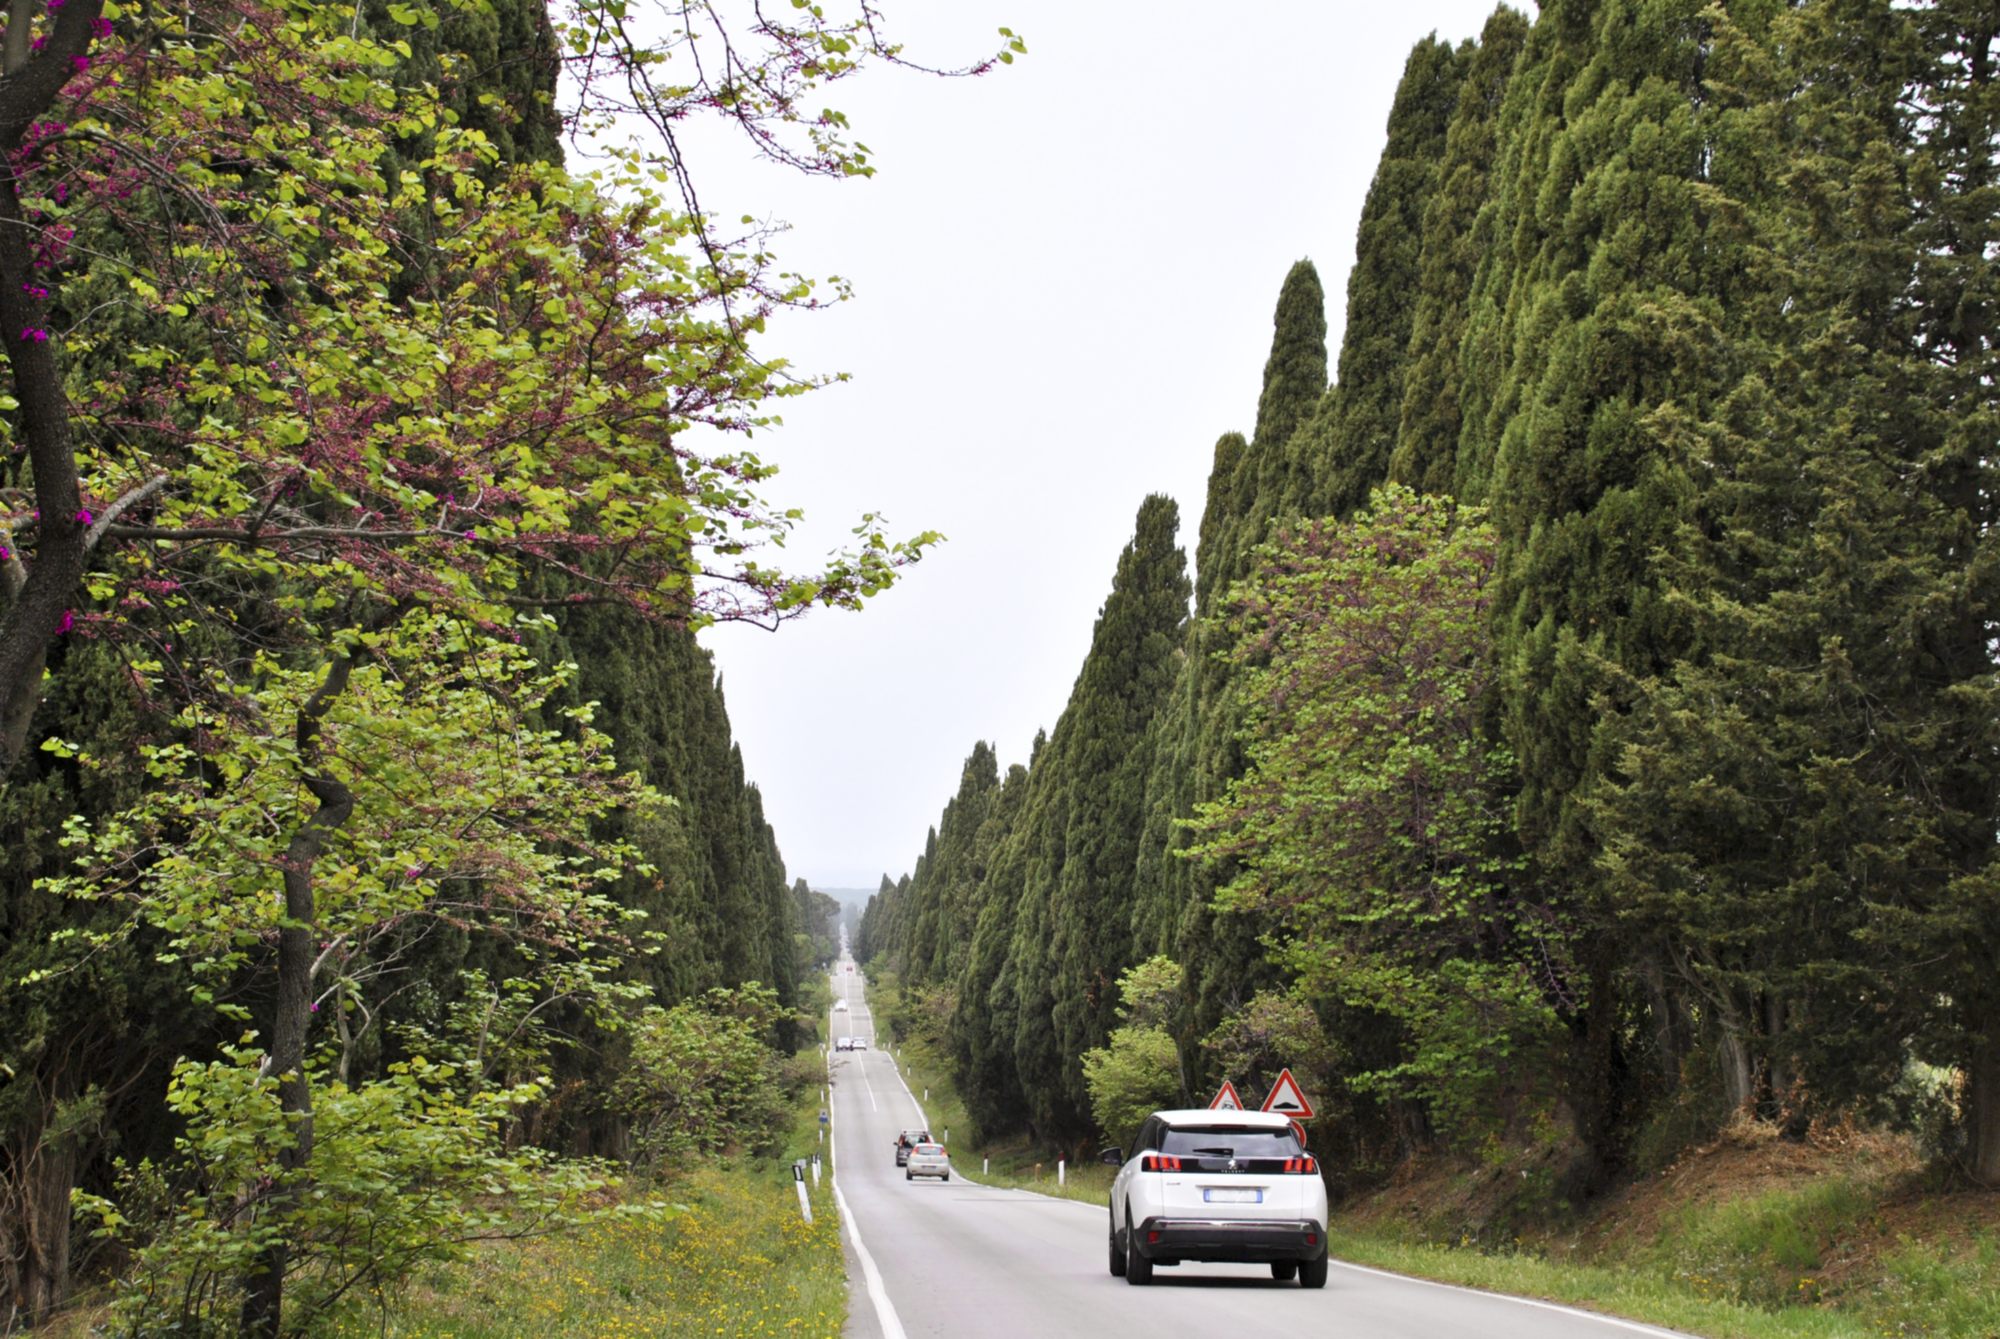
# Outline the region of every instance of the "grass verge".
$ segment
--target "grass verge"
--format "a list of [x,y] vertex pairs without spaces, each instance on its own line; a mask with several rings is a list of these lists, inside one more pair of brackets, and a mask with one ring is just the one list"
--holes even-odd
[[1858,1316],[1837,1311],[1800,1308],[1768,1310],[1716,1298],[1704,1298],[1662,1274],[1402,1241],[1336,1227],[1329,1229],[1329,1246],[1336,1259],[1456,1285],[1562,1303],[1719,1339],[1858,1339],[1899,1331],[1876,1328]]
[[801,1221],[790,1160],[818,1150],[816,1087],[787,1137],[784,1157],[731,1157],[683,1171],[648,1194],[677,1206],[668,1221],[608,1220],[564,1237],[486,1247],[470,1264],[427,1278],[382,1315],[353,1316],[328,1333],[346,1339],[683,1339],[839,1339],[849,1307],[837,1210],[829,1180],[811,1192],[814,1224]]

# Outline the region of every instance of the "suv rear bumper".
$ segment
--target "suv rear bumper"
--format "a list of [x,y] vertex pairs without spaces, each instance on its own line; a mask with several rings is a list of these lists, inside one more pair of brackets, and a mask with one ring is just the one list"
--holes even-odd
[[1137,1252],[1148,1259],[1248,1263],[1317,1260],[1327,1252],[1323,1226],[1309,1220],[1247,1220],[1171,1218],[1156,1215],[1133,1228]]

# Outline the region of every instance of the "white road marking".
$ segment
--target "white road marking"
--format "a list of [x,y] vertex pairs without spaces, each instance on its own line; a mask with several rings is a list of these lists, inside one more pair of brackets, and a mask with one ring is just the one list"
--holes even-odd
[[1674,1339],[1686,1339],[1681,1333],[1592,1311],[1525,1297],[1439,1282],[1332,1259],[1330,1263],[1341,1268],[1406,1282],[1475,1295],[1580,1317],[1637,1333]]

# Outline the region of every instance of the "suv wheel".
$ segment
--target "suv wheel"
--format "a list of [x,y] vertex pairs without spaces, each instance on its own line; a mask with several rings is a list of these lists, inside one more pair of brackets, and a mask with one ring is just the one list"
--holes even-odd
[[1125,1275],[1129,1285],[1143,1286],[1152,1283],[1154,1265],[1152,1261],[1139,1252],[1136,1232],[1131,1225],[1128,1214],[1128,1222],[1126,1232],[1127,1246]]
[[1125,1277],[1127,1270],[1127,1260],[1125,1247],[1116,1228],[1115,1217],[1110,1220],[1112,1224],[1109,1234],[1109,1272],[1114,1277]]
[[1307,1289],[1323,1289],[1328,1278],[1329,1258],[1323,1254],[1318,1260],[1298,1262],[1298,1276],[1301,1287]]

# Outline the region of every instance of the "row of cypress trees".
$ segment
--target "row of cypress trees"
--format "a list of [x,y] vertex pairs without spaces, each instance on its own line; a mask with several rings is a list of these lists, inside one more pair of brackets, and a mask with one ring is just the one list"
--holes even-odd
[[[1971,0],[1902,7],[1887,0],[1550,0],[1534,22],[1503,6],[1474,43],[1419,42],[1406,65],[1361,223],[1336,378],[1328,388],[1322,288],[1306,261],[1285,278],[1253,434],[1216,443],[1188,615],[1170,502],[1149,498],[1056,731],[1005,778],[982,743],[914,872],[871,903],[858,946],[950,1004],[954,1054],[982,1125],[1072,1144],[1090,1136],[1082,1057],[1106,1042],[1122,971],[1157,953],[1186,969],[1175,1029],[1191,1083],[1214,1078],[1200,1041],[1278,979],[1260,920],[1211,905],[1233,871],[1186,859],[1186,820],[1244,770],[1239,673],[1225,659],[1230,588],[1256,574],[1256,548],[1307,518],[1352,516],[1386,482],[1487,507],[1501,546],[1491,631],[1497,666],[1484,709],[1493,743],[1513,759],[1504,861],[1567,926],[1546,986],[1562,1035],[1543,1063],[1584,1187],[1653,1144],[1752,1108],[1791,1127],[1841,1111],[1912,1120],[1912,1074],[1945,1074],[1926,1091],[1947,1116],[1942,1145],[1975,1180],[2000,1185],[2000,712],[1995,697],[1996,314],[2000,314],[2000,15]],[[1351,1152],[1376,1159],[1463,1134],[1386,1099],[1352,1105]],[[1314,1000],[1335,1054],[1393,1063],[1395,1029],[1338,1000]]]
[[[67,903],[36,888],[39,880],[69,873],[72,854],[60,845],[63,821],[76,812],[94,819],[126,809],[147,783],[133,746],[170,728],[136,696],[116,647],[71,637],[52,654],[46,693],[24,761],[0,791],[0,1285],[16,1319],[31,1321],[60,1305],[87,1242],[71,1215],[71,1188],[110,1192],[114,1157],[131,1164],[169,1152],[177,1126],[166,1104],[167,1079],[177,1058],[211,1061],[245,1029],[216,1009],[179,965],[154,960],[157,947],[146,933],[75,963],[60,948],[64,932],[105,922],[106,909]],[[787,875],[756,786],[747,780],[712,659],[686,628],[646,625],[611,609],[569,608],[540,649],[548,661],[580,666],[566,705],[597,701],[596,724],[615,740],[620,762],[677,803],[612,835],[638,847],[652,872],[626,877],[616,894],[643,911],[662,948],[630,968],[665,1005],[752,980],[774,987],[788,1012],[796,1004],[799,975],[814,957],[831,958],[835,904]],[[492,5],[453,10],[436,29],[416,28],[408,77],[438,79],[446,55],[458,58],[457,111],[515,162],[559,158],[552,31],[542,0],[497,0]],[[464,969],[489,967],[490,947],[463,933],[431,933],[406,972],[373,983],[367,1011],[379,1019],[351,1077],[358,1082],[405,1058],[399,1036],[442,1031],[464,987]],[[540,1122],[537,1138],[562,1152],[616,1153],[621,1135],[606,1103],[618,1047],[573,1017],[550,1022],[569,1042],[552,1056],[563,1101]],[[268,1036],[268,981],[251,970],[231,999]],[[80,744],[84,758],[61,758],[38,747],[51,736]],[[386,23],[385,6],[363,6],[362,21]]]

